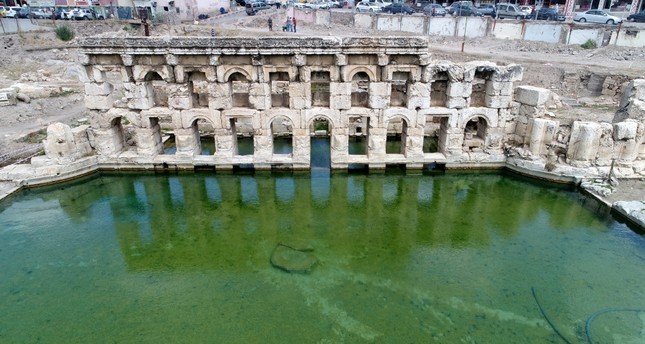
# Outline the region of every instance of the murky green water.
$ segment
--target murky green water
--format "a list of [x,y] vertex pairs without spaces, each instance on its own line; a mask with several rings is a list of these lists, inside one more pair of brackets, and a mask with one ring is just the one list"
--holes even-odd
[[[582,204],[577,194],[566,189],[537,185],[501,175],[450,174],[437,176],[371,175],[332,175],[317,172],[300,175],[235,175],[215,174],[147,175],[102,175],[78,182],[27,191],[0,204],[0,342],[5,343],[388,343],[540,343],[560,341],[544,319],[530,291],[533,287],[543,308],[562,335],[574,343],[586,342],[585,322],[593,313],[610,308],[645,309],[645,240],[611,218],[600,218]],[[589,327],[595,343],[641,343],[645,338],[645,313],[616,312],[598,315]],[[310,245],[319,262],[310,275],[290,274],[273,268],[268,260],[277,244]]]

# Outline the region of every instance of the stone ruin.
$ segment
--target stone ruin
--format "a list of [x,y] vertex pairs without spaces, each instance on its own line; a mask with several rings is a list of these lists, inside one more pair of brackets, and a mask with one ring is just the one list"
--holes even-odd
[[[357,164],[376,170],[395,165],[414,170],[437,164],[452,168],[477,168],[504,167],[552,179],[607,176],[611,167],[618,177],[645,177],[645,80],[634,80],[627,88],[619,111],[612,124],[581,121],[560,124],[549,111],[559,103],[552,91],[529,86],[514,87],[522,78],[522,67],[516,64],[502,65],[479,61],[460,64],[432,59],[425,37],[371,38],[299,37],[243,38],[178,37],[86,38],[79,41],[87,108],[92,112],[94,126],[73,128],[60,124],[50,126],[45,144],[46,155],[33,158],[31,165],[16,165],[0,170],[0,178],[34,184],[71,177],[99,169],[184,169],[207,168],[226,171],[242,165],[261,170],[275,168],[310,169],[312,136],[329,137],[332,169],[344,169]],[[275,140],[287,141],[287,146],[276,150]],[[252,143],[250,148],[240,149],[241,140]],[[207,143],[214,147],[209,151],[203,148]]]

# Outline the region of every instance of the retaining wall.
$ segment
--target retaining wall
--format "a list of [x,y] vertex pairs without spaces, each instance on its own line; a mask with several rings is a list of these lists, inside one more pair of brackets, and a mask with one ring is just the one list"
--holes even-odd
[[507,39],[579,45],[590,39],[600,46],[610,44],[618,46],[639,47],[645,46],[645,28],[635,27],[631,23],[626,27],[600,25],[539,21],[495,20],[489,17],[432,17],[415,14],[414,15],[353,13],[319,10],[307,10],[293,9],[293,13],[299,22],[327,26],[335,24],[354,25],[359,28],[374,29],[381,31],[401,31],[421,34],[470,38],[491,37],[499,39]]

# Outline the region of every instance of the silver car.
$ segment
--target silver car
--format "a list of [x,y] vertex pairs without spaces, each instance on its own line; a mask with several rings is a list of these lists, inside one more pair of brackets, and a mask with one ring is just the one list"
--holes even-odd
[[598,23],[611,24],[609,25],[617,24],[622,22],[622,18],[614,16],[608,14],[602,10],[590,10],[588,11],[575,13],[573,21],[583,22]]
[[429,4],[423,8],[423,13],[430,16],[446,16],[447,12],[441,5],[437,4]]

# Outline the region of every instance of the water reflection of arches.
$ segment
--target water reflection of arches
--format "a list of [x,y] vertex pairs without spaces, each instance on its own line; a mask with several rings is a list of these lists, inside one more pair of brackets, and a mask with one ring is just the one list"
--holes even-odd
[[466,124],[464,130],[464,137],[463,146],[466,151],[480,150],[485,147],[487,130],[488,126],[487,122],[485,118],[481,116],[477,116],[470,119]]

